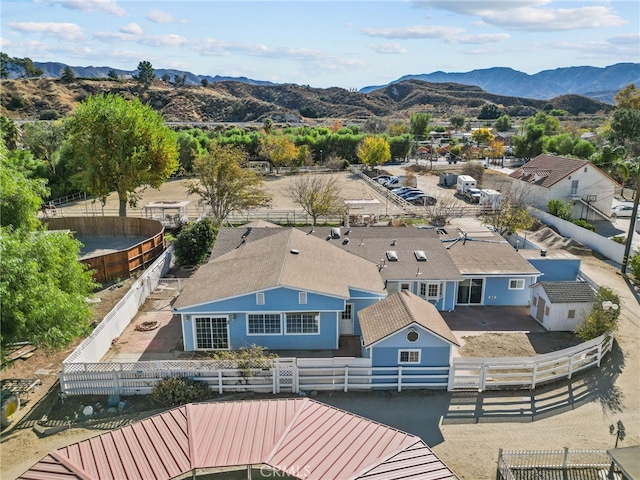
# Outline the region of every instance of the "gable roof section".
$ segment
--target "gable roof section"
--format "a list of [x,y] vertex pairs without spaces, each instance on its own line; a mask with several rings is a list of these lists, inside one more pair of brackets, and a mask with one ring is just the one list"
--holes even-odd
[[513,172],[508,176],[534,185],[549,188],[578,170],[587,165],[594,170],[599,172],[605,177],[609,179],[615,184],[616,182],[590,162],[586,160],[564,157],[553,155],[541,154],[529,161],[523,166]]
[[407,471],[419,472],[418,478],[438,480],[453,480],[457,478],[420,438],[310,399],[305,398],[194,404],[188,404],[113,431],[53,451],[20,476],[20,480],[50,479],[57,480],[83,479],[88,480],[169,479],[196,469],[235,467],[266,464],[275,468],[298,467],[302,478],[315,479],[401,479]]
[[345,298],[349,298],[349,287],[384,295],[384,285],[378,274],[376,265],[368,261],[343,251],[324,241],[293,228],[274,229],[274,233],[259,239],[246,242],[200,267],[188,282],[174,304],[175,309],[207,303],[275,287],[287,287]]
[[466,242],[464,238],[464,234],[454,235],[452,231],[443,241],[447,250],[453,261],[462,274],[471,275],[537,275],[541,273],[525,259],[505,240],[499,234],[486,230],[466,232]]
[[459,347],[459,343],[435,306],[415,294],[405,290],[395,293],[384,299],[359,311],[358,315],[364,343],[367,347],[393,334],[402,329],[415,323],[444,340]]
[[[317,228],[313,235],[343,250],[368,260],[379,266],[384,265],[379,274],[383,280],[406,280],[410,279],[427,280],[463,280],[462,275],[440,241],[440,237],[435,229],[423,229],[412,227],[356,227],[346,228],[342,227],[341,232],[341,238],[327,240],[331,232],[330,228]],[[413,253],[417,250],[425,251],[427,261],[418,261]],[[390,250],[396,251],[399,261],[389,261],[385,253]]]
[[547,282],[543,281],[538,283],[544,290],[551,303],[592,303],[596,301],[596,296],[594,291],[590,285],[586,282],[577,282],[551,281]]

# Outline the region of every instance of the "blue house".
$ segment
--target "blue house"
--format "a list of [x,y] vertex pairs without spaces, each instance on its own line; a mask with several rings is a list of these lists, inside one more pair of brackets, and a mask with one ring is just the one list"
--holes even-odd
[[563,249],[540,250],[536,249],[520,249],[519,254],[524,258],[535,268],[540,272],[539,281],[575,281],[579,274],[581,261],[579,257]]
[[514,306],[528,306],[530,301],[530,286],[536,282],[540,272],[524,258],[504,239],[497,233],[486,229],[477,231],[448,231],[442,235],[446,250],[464,279],[457,282],[455,305]]
[[386,292],[376,264],[337,248],[323,240],[294,228],[248,228],[244,230],[221,228],[209,262],[199,268],[185,286],[173,307],[175,313],[181,315],[184,351],[205,350],[236,349],[254,344],[273,350],[310,349],[333,350],[338,349],[340,335],[361,335],[357,312],[385,297]]
[[392,367],[399,366],[412,367],[414,375],[418,367],[443,367],[439,369],[424,370],[421,374],[447,376],[454,349],[459,347],[459,343],[434,305],[422,298],[405,290],[391,295],[377,303],[365,308],[359,312],[365,356],[372,359],[372,367]]

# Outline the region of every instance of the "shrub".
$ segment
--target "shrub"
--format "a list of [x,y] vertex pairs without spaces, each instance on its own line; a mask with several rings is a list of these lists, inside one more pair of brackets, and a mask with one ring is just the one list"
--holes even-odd
[[171,407],[204,400],[211,396],[211,392],[209,388],[205,383],[194,381],[193,379],[181,377],[169,377],[163,379],[156,383],[151,394],[151,400],[154,404],[164,406]]
[[624,245],[626,244],[626,237],[624,236],[615,236],[610,239],[617,243]]
[[579,220],[574,220],[571,222],[577,225],[590,231],[595,232],[596,230],[594,226],[587,221],[583,219],[577,219]]
[[564,220],[569,220],[571,216],[572,205],[570,201],[564,202],[558,199],[550,199],[547,203],[547,209],[549,213]]
[[270,353],[263,347],[252,344],[250,348],[242,347],[236,351],[223,350],[213,353],[212,358],[216,360],[222,360],[231,361],[240,371],[241,376],[245,379],[245,383],[248,383],[248,379],[254,375],[252,369],[259,369],[270,368],[272,363],[273,359],[278,358],[276,354]]
[[39,116],[39,120],[47,121],[48,120],[56,120],[60,117],[59,113],[55,110],[54,110],[48,109],[50,110],[43,110]]
[[210,219],[207,218],[187,225],[177,236],[174,243],[176,262],[181,265],[196,265],[202,263],[209,254],[215,239],[216,231]]
[[638,252],[630,258],[629,262],[629,266],[631,270],[636,278],[636,280],[640,280],[640,252]]
[[[593,305],[592,310],[578,326],[575,331],[576,335],[584,341],[590,340],[604,334],[611,332],[616,328],[618,318],[620,314],[620,299],[618,295],[610,289],[606,287],[600,287],[596,294],[596,300]],[[610,302],[618,307],[605,309],[604,302]]]

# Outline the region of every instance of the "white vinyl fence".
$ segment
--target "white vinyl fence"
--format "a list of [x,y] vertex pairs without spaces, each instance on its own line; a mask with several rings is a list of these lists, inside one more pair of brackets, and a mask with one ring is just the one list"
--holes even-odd
[[599,366],[605,354],[611,350],[613,343],[613,335],[603,335],[594,339],[566,349],[533,357],[474,358],[468,357],[454,358],[449,376],[448,390],[474,390],[483,391],[488,389],[511,388],[522,388],[535,389],[537,385],[554,381],[563,378],[571,379],[575,373],[590,367]]
[[[522,478],[561,478],[606,479],[612,461],[605,450],[584,450],[563,448],[563,450],[517,451],[504,451],[500,448],[498,462],[498,472],[500,480],[518,480]],[[544,471],[560,471],[566,474],[563,477],[544,475]],[[580,477],[572,475],[568,478],[567,473],[571,470],[580,470]]]

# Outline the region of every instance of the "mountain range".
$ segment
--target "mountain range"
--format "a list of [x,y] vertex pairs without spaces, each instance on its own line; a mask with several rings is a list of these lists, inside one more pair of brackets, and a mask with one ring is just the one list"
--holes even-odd
[[[563,95],[572,94],[582,95],[611,104],[616,93],[630,83],[640,84],[640,63],[620,63],[605,67],[578,66],[542,71],[532,75],[510,68],[496,67],[459,73],[449,73],[441,71],[425,74],[406,75],[385,85],[368,86],[361,89],[360,93],[367,93],[385,88],[390,85],[410,80],[420,80],[432,83],[454,83],[479,87],[488,93],[506,96],[546,100]],[[251,79],[244,77],[235,77],[200,75],[178,70],[164,69],[155,69],[158,78],[168,75],[171,80],[178,76],[186,76],[185,84],[190,85],[200,84],[204,80],[210,83],[232,81],[259,86],[274,86],[272,82]],[[70,66],[76,77],[91,78],[105,78],[112,69],[120,76],[129,77],[136,72],[107,67],[84,67]],[[67,65],[55,62],[34,62],[34,66],[44,71],[44,77],[59,78]]]

